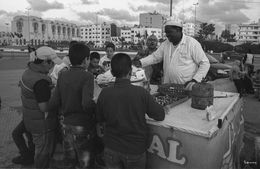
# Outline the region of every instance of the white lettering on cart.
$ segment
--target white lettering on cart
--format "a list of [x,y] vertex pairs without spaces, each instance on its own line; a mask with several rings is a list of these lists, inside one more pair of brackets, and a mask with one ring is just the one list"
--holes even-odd
[[161,140],[158,135],[154,135],[153,137],[152,144],[151,142],[149,149],[148,147],[148,152],[155,154],[162,158],[174,163],[181,164],[179,165],[184,165],[186,161],[186,160],[185,156],[180,157],[180,159],[177,159],[178,155],[178,149],[180,145],[180,142],[173,140],[168,140],[169,146],[169,155],[168,157],[166,156],[164,148]]
[[164,159],[166,159],[166,157],[164,149],[161,141],[159,137],[160,136],[154,135],[153,138],[152,142],[149,148],[148,147],[148,152],[157,154],[158,156]]
[[169,161],[183,165],[184,163],[185,165],[186,159],[183,155],[180,160],[178,158],[177,160],[178,146],[181,144],[177,141],[172,140],[168,140],[169,146],[169,155],[167,159]]

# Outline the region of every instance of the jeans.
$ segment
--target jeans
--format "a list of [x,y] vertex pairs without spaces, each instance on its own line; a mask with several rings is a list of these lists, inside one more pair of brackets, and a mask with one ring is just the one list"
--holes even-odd
[[[23,120],[16,126],[12,133],[12,137],[15,143],[18,148],[21,155],[21,156],[25,157],[32,156],[33,158],[34,154],[35,148],[33,141],[32,134],[26,130]],[[27,145],[25,139],[23,134],[25,134],[25,135],[27,139]]]
[[85,168],[92,168],[94,164],[94,141],[95,131],[89,132],[91,131],[86,130],[82,127],[79,127],[82,129],[78,131],[77,127],[69,125],[65,125],[63,128],[64,134],[63,139],[64,155],[64,159],[63,168],[65,169],[69,168],[73,169],[78,168],[82,169]]
[[105,148],[104,153],[104,155],[106,166],[109,169],[145,169],[146,159],[146,152],[143,153],[138,155],[128,154],[118,152],[108,148]]
[[44,169],[49,168],[50,162],[54,152],[56,143],[56,130],[52,130],[45,133],[35,134],[34,133],[32,134],[34,143],[35,143],[35,157],[34,161],[35,165],[35,168],[40,168]]

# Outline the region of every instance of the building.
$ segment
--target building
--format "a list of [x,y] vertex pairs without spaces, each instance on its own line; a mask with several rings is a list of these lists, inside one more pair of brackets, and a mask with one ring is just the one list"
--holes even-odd
[[105,23],[97,24],[93,24],[81,26],[80,29],[81,33],[80,38],[81,36],[81,41],[90,42],[90,41],[94,43],[95,45],[95,47],[103,47],[106,41],[111,41],[111,25],[104,22]]
[[156,12],[150,13],[141,13],[139,16],[139,25],[143,27],[155,28],[159,28],[162,29],[163,27],[164,20],[164,16],[160,14],[155,11]]
[[195,24],[190,22],[188,23],[184,23],[183,26],[183,32],[185,35],[192,36],[194,37],[195,35]]
[[241,24],[239,25],[238,36],[238,41],[243,42],[249,42],[258,43],[259,45],[260,41],[260,20],[259,18],[258,23],[245,24]]
[[111,37],[117,37],[119,35],[118,32],[117,25],[113,23],[111,25]]
[[237,40],[238,40],[238,36],[239,32],[238,34],[239,26],[236,24],[226,24],[225,26],[225,30],[227,30],[231,33],[229,34],[235,35],[234,39]]
[[19,16],[15,16],[12,21],[11,24],[11,29],[13,34],[16,35],[23,35],[21,36],[14,36],[13,40],[13,44],[20,45],[25,45],[29,44],[34,45],[39,45],[44,44],[49,41],[57,42],[58,43],[62,41],[64,41],[79,40],[80,32],[79,28],[76,24],[72,24],[72,23],[55,20],[54,21],[50,20],[45,20],[41,18],[33,16],[26,16],[23,15]]
[[126,27],[122,27],[121,30],[121,32],[120,37],[125,39],[123,40],[126,42],[131,42],[132,41],[131,34],[131,28]]
[[1,31],[0,34],[0,46],[4,46],[9,45],[12,43],[12,36],[15,36],[10,32]]

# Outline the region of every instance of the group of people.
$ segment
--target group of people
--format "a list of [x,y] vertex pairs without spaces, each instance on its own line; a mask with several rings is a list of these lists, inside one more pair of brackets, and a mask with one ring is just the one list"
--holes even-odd
[[[146,75],[157,83],[175,83],[185,85],[186,90],[191,90],[194,84],[201,81],[206,75],[209,68],[209,62],[199,43],[194,38],[182,34],[182,23],[170,20],[165,23],[166,39],[157,50],[158,41],[153,35],[148,39],[147,44],[148,48],[143,52],[139,52],[133,61],[128,54],[122,53],[114,54],[115,47],[111,42],[105,46],[107,55],[101,58],[97,52],[90,53],[90,49],[86,45],[79,42],[71,43],[68,55],[61,60],[51,48],[44,46],[37,49],[31,53],[28,65],[20,80],[21,98],[23,106],[23,119],[13,132],[13,138],[20,152],[20,156],[14,158],[12,162],[26,165],[34,163],[35,168],[49,168],[58,136],[58,129],[62,130],[63,158],[62,168],[94,168],[96,157],[102,153],[106,168],[145,168],[148,132],[145,115],[157,121],[162,121],[165,117],[165,109],[157,103],[148,91],[141,87],[132,85],[130,81],[132,66],[145,67]],[[116,79],[113,86],[102,89],[96,103],[93,99],[95,76],[109,69]],[[59,65],[63,64],[54,80],[48,76],[49,72],[55,64]],[[100,125],[104,127],[104,135],[101,142],[103,145],[97,145]],[[24,141],[23,134],[27,136],[28,144]],[[146,67],[158,63],[155,68]],[[104,149],[100,150],[100,146],[104,146]],[[152,73],[156,74],[153,79]]]

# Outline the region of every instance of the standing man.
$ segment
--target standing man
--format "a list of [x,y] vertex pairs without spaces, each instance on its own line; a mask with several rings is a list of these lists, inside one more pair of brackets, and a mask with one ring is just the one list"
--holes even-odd
[[[163,63],[161,60],[161,62],[156,64],[145,67],[145,71],[147,79],[149,80],[151,84],[161,84],[161,80],[163,68]],[[147,39],[146,44],[147,48],[143,50],[138,51],[137,55],[135,59],[137,58],[138,59],[144,58],[151,54],[157,50],[158,40],[156,36],[154,35],[150,35]]]
[[53,49],[45,46],[44,46],[37,49],[33,54],[33,62],[29,62],[28,67],[23,74],[20,81],[21,93],[21,97],[23,108],[23,120],[26,130],[32,134],[33,141],[35,145],[35,155],[34,160],[35,168],[48,168],[54,150],[55,144],[55,134],[57,126],[57,118],[56,114],[48,114],[47,104],[50,98],[51,94],[51,80],[48,76],[49,71],[54,65],[54,63],[59,64],[63,61],[58,57]]
[[[163,60],[163,66],[164,72],[163,83],[168,83],[185,84],[187,90],[191,90],[194,84],[201,81],[206,75],[209,69],[210,65],[209,61],[204,52],[199,42],[193,38],[183,34],[182,29],[183,27],[181,21],[168,20],[165,25],[165,31],[167,40],[163,42],[159,48],[153,53],[147,57],[140,59],[139,66],[145,67],[153,64],[158,63]],[[138,62],[136,64],[138,67]]]
[[97,118],[98,122],[105,123],[104,138],[104,143],[105,147],[104,154],[105,161],[107,168],[128,169],[144,169],[146,161],[146,152],[148,131],[145,116],[145,114],[157,121],[162,121],[165,117],[165,113],[163,107],[156,103],[155,101],[148,91],[139,86],[135,86],[130,83],[130,79],[132,70],[132,63],[130,58],[127,54],[119,53],[112,58],[111,65],[111,72],[116,78],[114,86],[103,89],[99,96],[97,104]]

